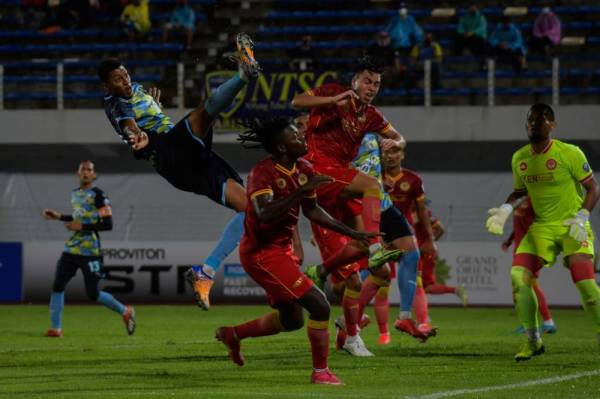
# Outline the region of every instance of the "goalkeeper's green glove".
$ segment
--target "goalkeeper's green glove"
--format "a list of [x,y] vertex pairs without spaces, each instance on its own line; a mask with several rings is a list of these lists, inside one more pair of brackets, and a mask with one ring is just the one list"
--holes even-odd
[[503,235],[503,228],[506,221],[512,212],[513,208],[511,204],[505,203],[500,206],[501,207],[489,209],[488,212],[489,216],[486,222],[486,227],[489,232],[493,234],[499,235]]
[[563,226],[569,226],[569,236],[581,243],[585,242],[587,239],[587,235],[586,224],[589,218],[590,212],[586,209],[580,209],[574,218],[568,219],[563,222]]

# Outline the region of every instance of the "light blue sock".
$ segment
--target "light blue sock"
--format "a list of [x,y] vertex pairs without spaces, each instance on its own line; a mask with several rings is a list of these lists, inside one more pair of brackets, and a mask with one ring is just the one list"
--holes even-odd
[[64,291],[61,292],[52,292],[50,300],[50,306],[49,304],[50,312],[51,328],[56,329],[62,329],[62,313],[64,306]]
[[239,212],[229,221],[221,235],[216,245],[204,262],[204,265],[208,266],[215,272],[217,271],[224,260],[238,245],[242,236],[244,228],[244,220],[245,212]]
[[410,312],[412,308],[414,297],[416,290],[416,285],[418,261],[420,256],[419,250],[415,249],[410,251],[403,255],[398,265],[398,273],[397,282],[400,293],[401,302],[400,305],[400,310]]
[[234,77],[225,82],[213,91],[212,92],[205,102],[204,106],[206,111],[211,117],[215,117],[232,103],[235,97],[246,84],[237,73]]
[[100,291],[97,301],[105,306],[121,315],[123,315],[125,311],[125,306],[117,300],[109,293],[104,291]]

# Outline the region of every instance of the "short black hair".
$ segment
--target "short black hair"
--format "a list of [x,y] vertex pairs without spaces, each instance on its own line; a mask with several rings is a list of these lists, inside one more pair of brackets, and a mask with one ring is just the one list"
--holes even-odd
[[263,148],[272,155],[275,149],[276,141],[275,139],[281,135],[292,123],[289,119],[281,117],[274,117],[267,115],[262,115],[244,121],[240,124],[248,130],[238,135],[238,141],[241,142],[244,148]]
[[545,103],[536,103],[530,107],[529,113],[534,112],[539,112],[547,114],[549,120],[554,121],[555,119],[555,115],[553,110],[551,106]]
[[105,59],[100,62],[98,69],[98,76],[102,82],[107,82],[109,76],[112,71],[122,66],[123,65],[119,60],[110,58],[112,59]]
[[379,74],[383,74],[383,66],[375,61],[375,59],[368,55],[365,55],[359,59],[357,65],[355,69],[355,74],[359,74],[365,70],[371,72]]

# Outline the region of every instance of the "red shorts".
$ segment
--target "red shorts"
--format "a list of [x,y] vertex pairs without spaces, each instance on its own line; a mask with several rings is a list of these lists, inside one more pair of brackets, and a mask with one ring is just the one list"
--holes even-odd
[[308,291],[313,286],[313,282],[300,270],[299,266],[298,259],[293,253],[291,245],[288,249],[284,249],[276,248],[247,252],[240,248],[240,260],[244,269],[260,286],[264,288],[268,296],[269,303],[272,307],[275,303],[288,303],[293,302],[305,295]]
[[431,285],[436,284],[435,271],[434,273],[435,267],[435,257],[425,255],[421,255],[419,259],[418,268],[421,276],[423,287],[424,288]]
[[319,186],[317,189],[317,200],[320,206],[337,219],[341,219],[344,212],[356,212],[356,202],[352,205],[346,205],[348,201],[339,199],[341,193],[352,181],[359,172],[355,169],[347,167],[316,165],[313,166],[318,173],[332,177],[335,181],[331,183]]
[[[323,228],[315,223],[311,223],[312,230],[314,239],[320,251],[322,260],[324,261],[337,252],[341,248],[347,244],[351,239],[348,237],[333,231]],[[359,271],[361,266],[356,262],[351,264],[340,267],[331,272],[331,278],[333,284],[341,282],[347,279],[350,275]]]

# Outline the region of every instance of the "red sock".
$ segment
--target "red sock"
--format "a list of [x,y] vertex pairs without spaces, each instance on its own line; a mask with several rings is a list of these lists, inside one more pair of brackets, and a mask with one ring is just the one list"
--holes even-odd
[[389,295],[389,286],[385,286],[379,288],[375,297],[375,314],[380,334],[388,333],[389,303],[388,297]]
[[346,288],[344,292],[342,303],[344,314],[346,327],[346,331],[349,336],[355,336],[358,331],[359,312],[360,300],[360,292],[352,290]]
[[361,288],[359,302],[360,300],[359,309],[359,321],[364,312],[364,308],[368,305],[376,294],[381,284],[379,284],[381,280],[373,276],[369,276],[363,283]]
[[537,283],[533,285],[533,287],[538,300],[539,309],[544,321],[547,321],[552,319],[551,313],[548,306],[546,297],[544,293]]
[[308,318],[307,327],[307,333],[311,346],[313,365],[313,369],[327,369],[327,362],[329,346],[329,334],[328,327],[329,321],[315,321]]
[[429,318],[428,317],[428,304],[427,297],[425,291],[422,286],[417,286],[414,298],[413,305],[413,309],[416,316],[417,324],[427,323]]
[[343,266],[353,263],[357,261],[366,256],[364,250],[355,246],[351,242],[342,247],[336,252],[331,256],[324,261],[322,265],[326,270],[331,271]]
[[435,295],[447,294],[451,293],[455,294],[456,292],[456,287],[447,286],[442,284],[439,284],[435,283],[437,284],[428,285],[425,289],[427,293]]
[[[369,232],[377,232],[380,228],[381,206],[381,193],[378,188],[374,190],[366,190],[362,199],[362,216],[365,230]],[[381,241],[378,239],[373,239],[372,242],[376,242]]]
[[236,335],[240,340],[249,337],[256,337],[274,335],[284,330],[279,319],[279,312],[275,311],[264,315],[261,317],[236,326],[234,328]]

